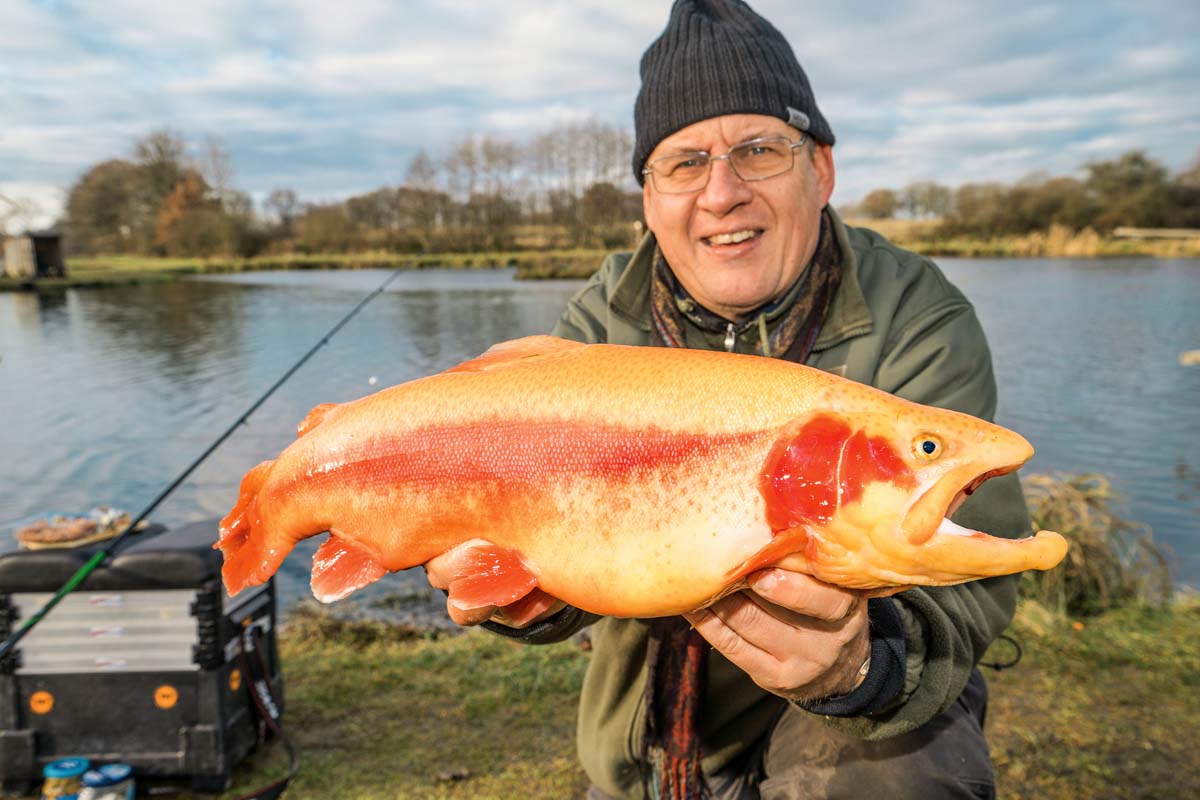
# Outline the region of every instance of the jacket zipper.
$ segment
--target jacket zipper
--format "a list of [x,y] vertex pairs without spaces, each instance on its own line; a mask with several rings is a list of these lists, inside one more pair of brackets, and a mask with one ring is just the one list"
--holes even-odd
[[734,352],[736,344],[736,333],[734,323],[730,322],[727,325],[724,342],[724,347],[727,352]]

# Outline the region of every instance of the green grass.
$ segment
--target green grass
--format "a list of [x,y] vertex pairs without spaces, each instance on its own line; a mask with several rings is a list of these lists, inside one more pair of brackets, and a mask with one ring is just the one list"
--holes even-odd
[[[574,718],[578,689],[588,656],[573,644],[526,648],[479,631],[437,638],[376,623],[343,623],[314,614],[286,628],[281,644],[287,700],[285,723],[301,749],[301,770],[289,798],[580,798],[587,784],[574,753]],[[1131,606],[1080,621],[1056,614],[1033,602],[1024,602],[1012,630],[1025,651],[1017,667],[988,675],[991,688],[987,733],[997,771],[1000,796],[1008,798],[1180,798],[1200,796],[1200,763],[1194,741],[1200,714],[1200,602],[1190,597],[1162,610]],[[240,767],[227,800],[283,774],[285,757],[274,744]],[[1012,650],[1000,641],[986,660],[1006,660]]]
[[[437,638],[377,623],[343,623],[302,611],[301,625],[290,624],[281,643],[286,699],[285,724],[301,751],[301,771],[287,795],[292,798],[561,798],[581,796],[587,784],[573,754],[575,707],[587,656],[574,644],[529,648],[479,631]],[[284,774],[286,757],[281,748],[273,745],[237,771],[233,789],[222,797],[233,798]]]
[[[1193,597],[1166,609],[1131,606],[1080,621],[1056,615],[1029,601],[1023,605],[1013,629],[1026,652],[1018,667],[989,676],[991,695],[987,732],[998,777],[1000,796],[1008,798],[1200,798],[1200,757],[1196,750],[1196,735],[1200,728],[1200,603]],[[1007,654],[1003,641],[994,646],[998,659]]]

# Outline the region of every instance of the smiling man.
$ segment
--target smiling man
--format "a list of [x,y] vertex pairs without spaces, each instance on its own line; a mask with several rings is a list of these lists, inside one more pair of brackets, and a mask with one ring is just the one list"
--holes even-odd
[[[645,216],[665,262],[676,280],[699,305],[732,321],[743,320],[793,286],[807,266],[818,244],[821,215],[835,186],[831,145],[817,142],[806,133],[777,118],[760,114],[731,114],[699,121],[663,138],[651,152],[643,169]],[[794,120],[801,125],[808,115],[797,114]],[[798,155],[801,168],[794,169]]]
[[[577,341],[726,350],[794,360],[840,374],[909,399],[991,419],[997,395],[987,345],[970,304],[928,259],[895,247],[874,232],[846,227],[827,204],[835,186],[834,135],[789,44],[771,24],[738,0],[677,0],[663,34],[644,53],[635,116],[634,176],[642,183],[648,234],[635,252],[613,254],[570,303],[553,333]],[[870,599],[797,573],[770,568],[750,576],[750,587],[685,618],[638,620],[593,617],[557,602],[534,624],[517,631],[497,608],[488,628],[533,643],[559,641],[592,622],[593,655],[582,691],[578,729],[579,754],[592,783],[588,798],[933,798],[994,796],[994,780],[983,732],[987,689],[976,665],[991,641],[1008,625],[1016,602],[1014,577],[936,588],[915,588],[890,598]],[[1025,536],[1031,525],[1015,474],[988,481],[954,516],[959,525],[1008,537]],[[463,624],[483,623],[493,608],[466,616],[451,610]],[[427,565],[434,585],[446,585],[438,560]]]

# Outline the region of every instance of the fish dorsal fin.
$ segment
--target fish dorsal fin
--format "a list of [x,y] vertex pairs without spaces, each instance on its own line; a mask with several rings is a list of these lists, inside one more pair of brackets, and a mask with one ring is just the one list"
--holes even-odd
[[486,371],[536,359],[541,359],[570,352],[585,346],[580,343],[548,335],[536,335],[495,344],[479,357],[466,361],[448,369],[446,373]]
[[297,427],[297,436],[302,437],[322,422],[328,412],[337,407],[340,404],[332,403],[323,403],[313,408],[299,424]]

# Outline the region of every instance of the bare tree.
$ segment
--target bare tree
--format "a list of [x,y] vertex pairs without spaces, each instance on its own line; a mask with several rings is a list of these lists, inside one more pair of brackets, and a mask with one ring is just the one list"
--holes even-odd
[[220,201],[224,208],[232,202],[234,190],[233,183],[235,173],[231,156],[224,147],[221,138],[210,134],[205,139],[199,160],[200,173],[205,179],[214,197]]
[[35,218],[40,214],[41,210],[37,203],[26,197],[12,197],[0,192],[0,235],[9,232],[9,226],[13,223],[21,223],[21,227],[27,230],[31,227]]
[[417,152],[410,161],[406,172],[405,185],[415,189],[426,191],[435,191],[437,187],[437,171],[433,161],[423,149]]
[[456,199],[466,202],[475,194],[479,182],[480,160],[477,143],[473,136],[468,136],[454,147],[444,161],[444,168],[447,175],[450,191]]
[[264,203],[265,209],[278,219],[281,233],[285,236],[291,236],[293,232],[293,225],[302,208],[297,194],[291,188],[276,188],[270,193]]

